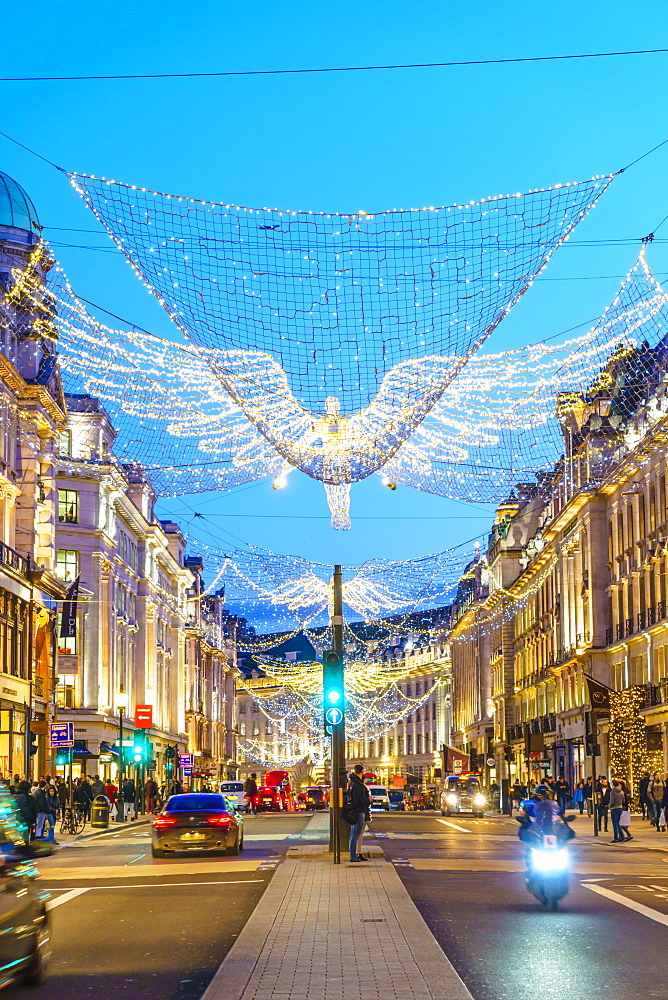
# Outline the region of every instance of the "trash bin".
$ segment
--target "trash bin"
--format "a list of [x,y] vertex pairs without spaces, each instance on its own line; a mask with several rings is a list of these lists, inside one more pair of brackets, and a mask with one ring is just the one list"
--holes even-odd
[[95,797],[92,804],[91,825],[94,828],[107,829],[109,825],[109,818],[110,804],[107,796],[100,794]]

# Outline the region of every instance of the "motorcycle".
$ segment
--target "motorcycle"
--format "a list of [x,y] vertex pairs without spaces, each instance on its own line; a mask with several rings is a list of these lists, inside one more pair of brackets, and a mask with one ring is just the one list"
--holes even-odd
[[564,817],[563,822],[557,825],[555,833],[545,833],[539,830],[535,831],[524,825],[519,837],[527,844],[526,865],[526,885],[529,892],[546,908],[556,912],[560,900],[568,894],[569,886],[569,852],[565,842],[575,835],[568,825],[575,817]]

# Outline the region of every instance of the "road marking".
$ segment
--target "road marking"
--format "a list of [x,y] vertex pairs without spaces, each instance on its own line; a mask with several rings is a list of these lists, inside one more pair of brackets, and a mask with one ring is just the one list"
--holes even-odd
[[89,891],[91,887],[85,887],[83,888],[79,888],[73,889],[54,899],[48,900],[46,904],[48,910],[53,909],[85,892]]
[[251,883],[264,884],[268,884],[265,880],[255,879],[250,880],[237,880],[177,883],[158,884],[152,883],[130,885],[94,886],[79,890],[72,890],[75,892],[82,892],[100,890],[120,889],[151,888],[165,888],[201,885],[211,886],[212,885],[219,885],[224,886],[232,884],[247,884]]
[[614,892],[601,886],[587,883],[582,883],[586,888],[629,908],[649,918],[668,927],[668,915],[660,912],[643,904],[630,899],[620,894]]
[[472,833],[473,831],[469,829],[447,820],[437,817],[436,821],[442,824],[455,829],[459,831],[468,833]]
[[128,864],[132,864],[135,863],[142,858],[148,856],[146,855],[148,854],[144,853],[139,855],[135,858],[131,860]]

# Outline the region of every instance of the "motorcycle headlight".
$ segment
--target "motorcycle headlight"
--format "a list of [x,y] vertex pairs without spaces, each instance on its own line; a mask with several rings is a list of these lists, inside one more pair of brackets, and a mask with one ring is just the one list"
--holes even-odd
[[458,800],[456,795],[452,793],[451,793],[446,796],[446,802],[450,805],[456,805]]
[[568,867],[568,853],[565,848],[548,851],[532,848],[532,865],[535,870],[547,873],[552,872],[563,872]]
[[482,794],[476,794],[473,800],[474,804],[480,806],[486,804],[486,797]]

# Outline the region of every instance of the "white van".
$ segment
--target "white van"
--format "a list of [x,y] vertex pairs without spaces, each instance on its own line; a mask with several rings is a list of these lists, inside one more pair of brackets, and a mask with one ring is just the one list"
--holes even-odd
[[244,783],[240,781],[223,781],[219,786],[220,793],[233,801],[238,810],[243,811],[247,810],[248,804],[244,797]]
[[371,809],[382,809],[389,812],[390,807],[389,796],[387,788],[380,785],[369,784],[367,785],[371,798]]

